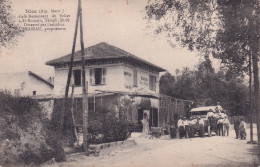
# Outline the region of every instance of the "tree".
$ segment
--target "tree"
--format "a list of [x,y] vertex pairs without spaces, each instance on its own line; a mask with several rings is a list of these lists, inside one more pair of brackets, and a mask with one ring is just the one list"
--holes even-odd
[[[229,72],[238,75],[243,75],[248,69],[248,64],[249,56],[252,56],[255,102],[255,107],[258,114],[258,122],[260,121],[259,102],[259,70],[258,66],[259,52],[259,4],[257,0],[252,0],[248,1],[242,0],[220,0],[216,1],[210,0],[188,0],[184,1],[180,0],[149,0],[146,8],[147,18],[149,25],[155,25],[155,33],[165,33],[169,37],[172,42],[176,41],[184,47],[186,47],[191,50],[197,50],[206,58],[212,55],[216,58],[220,59],[229,69]],[[258,134],[258,141],[260,141],[260,122],[257,126]],[[259,151],[260,149],[260,142],[258,142]]]
[[168,72],[166,73],[160,77],[160,93],[163,94],[170,96],[172,96],[173,90],[173,85],[175,81],[175,77],[173,76]]
[[11,44],[15,43],[15,41],[16,37],[22,34],[22,31],[20,27],[16,24],[15,25],[15,20],[11,13],[11,4],[10,0],[0,0],[0,37],[0,46],[6,47],[7,46]]
[[227,71],[223,69],[216,73],[214,69],[211,64],[211,62],[209,59],[199,63],[194,70],[187,68],[183,68],[183,70],[177,70],[176,76],[173,76],[169,73],[164,74],[160,79],[160,93],[164,94],[178,98],[192,100],[198,102],[204,101],[209,98],[208,105],[214,105],[219,101],[224,108],[224,109],[228,110],[231,115],[246,115],[246,104],[248,91],[247,90],[247,86],[245,86],[243,82],[243,78],[235,76],[231,77],[226,77]]

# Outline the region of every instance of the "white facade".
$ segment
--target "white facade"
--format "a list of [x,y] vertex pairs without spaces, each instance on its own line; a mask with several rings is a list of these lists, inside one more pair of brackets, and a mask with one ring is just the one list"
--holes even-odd
[[18,73],[4,73],[0,74],[0,90],[2,91],[6,91],[16,96],[24,96],[43,95],[52,94],[53,92],[53,88],[49,85],[42,81],[36,78],[35,76],[31,75],[27,72],[22,72]]
[[[113,65],[102,65],[93,67],[86,67],[86,80],[88,84],[88,93],[95,93],[95,90],[106,91],[116,91],[131,92],[154,93],[159,93],[159,75],[137,68],[132,67],[128,65],[117,64]],[[56,68],[54,75],[55,80],[54,81],[54,95],[62,95],[65,93],[66,81],[67,83],[68,68]],[[90,77],[90,69],[94,69],[97,68],[104,68],[106,72],[104,77],[105,82],[100,84],[93,84],[94,76]],[[155,86],[155,90],[150,90],[149,84],[150,82],[150,75],[156,78]],[[74,94],[82,94],[82,86],[75,86]],[[137,75],[136,80],[137,84],[134,87],[134,70],[136,70]],[[75,84],[74,76],[72,72],[72,77],[71,82]],[[80,66],[73,68],[73,70],[81,70]],[[92,85],[90,79],[92,77]]]

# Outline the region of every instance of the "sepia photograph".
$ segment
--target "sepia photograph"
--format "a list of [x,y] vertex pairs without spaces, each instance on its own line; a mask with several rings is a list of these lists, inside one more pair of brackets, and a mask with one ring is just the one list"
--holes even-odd
[[260,167],[260,161],[260,100],[259,79],[260,39],[260,17],[259,0],[0,0],[0,167],[146,167]]

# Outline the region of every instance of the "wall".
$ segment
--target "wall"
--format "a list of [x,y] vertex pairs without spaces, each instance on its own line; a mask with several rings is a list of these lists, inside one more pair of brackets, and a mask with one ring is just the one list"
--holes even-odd
[[[136,92],[159,93],[159,76],[155,74],[150,73],[140,69],[136,69],[137,71],[137,87],[135,87],[133,86],[134,82],[134,68],[126,66],[124,68],[124,72],[127,72],[125,73],[124,74],[124,86],[126,91]],[[149,89],[149,76],[150,74],[156,77],[156,91],[152,90]]]
[[[125,90],[123,84],[124,80],[123,75],[123,66],[105,66],[107,68],[106,75],[106,84],[104,85],[90,85],[90,81],[89,72],[90,68],[86,68],[86,80],[88,83],[88,91],[89,93],[93,93],[96,91],[94,90],[113,91],[123,91]],[[54,94],[57,95],[61,95],[65,93],[66,82],[67,82],[68,69],[55,69],[54,86]],[[74,94],[82,94],[82,87],[80,86],[76,86],[74,90]],[[74,81],[73,74],[71,80],[73,83]],[[74,70],[76,69],[80,69],[80,67],[76,67],[78,68],[74,68]],[[103,66],[101,66],[97,68],[102,68]],[[71,92],[71,88],[70,90],[69,94]]]
[[[101,66],[97,67],[100,68],[104,67],[107,68],[106,75],[106,84],[104,85],[90,85],[89,82],[90,78],[89,76],[89,72],[90,68],[86,68],[86,81],[88,81],[88,92],[90,93],[94,93],[96,89],[97,90],[106,91],[119,91],[136,92],[140,92],[159,93],[159,76],[155,74],[150,74],[157,77],[156,81],[156,91],[150,90],[149,87],[149,74],[151,73],[138,69],[137,70],[137,79],[138,85],[137,87],[133,87],[134,79],[134,68],[126,66],[118,65],[115,66]],[[65,88],[67,80],[68,70],[69,69],[55,69],[54,90],[54,94],[57,95],[61,95],[65,93]],[[76,86],[74,90],[74,94],[82,94],[82,87],[80,86]],[[78,69],[82,69],[79,67],[75,67],[74,70]],[[72,74],[72,78],[71,81],[74,82],[74,79]]]

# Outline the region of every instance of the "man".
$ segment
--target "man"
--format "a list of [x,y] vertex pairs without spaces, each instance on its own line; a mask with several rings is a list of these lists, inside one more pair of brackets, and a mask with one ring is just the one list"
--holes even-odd
[[184,124],[185,132],[185,137],[188,138],[189,136],[189,123],[187,119],[185,118],[187,117],[184,117],[183,124]]
[[236,139],[238,139],[240,134],[239,135],[239,130],[240,120],[238,115],[236,118],[235,116],[234,127],[236,135]]
[[198,117],[198,119],[200,130],[200,136],[203,137],[204,137],[204,120],[200,117]]
[[180,118],[177,123],[178,128],[179,132],[179,135],[180,139],[185,135],[185,131],[184,126],[183,117],[180,117]]
[[246,139],[246,132],[245,127],[246,129],[246,124],[243,119],[244,118],[241,118],[241,122],[239,127],[240,135],[241,139],[244,140]]
[[195,133],[194,132],[194,125],[195,127],[197,123],[197,119],[195,118],[189,121],[189,137],[192,138],[193,138]]
[[215,109],[217,113],[221,113],[223,110],[224,109],[220,106],[220,102],[217,102],[217,104],[216,109]]
[[224,136],[225,136],[227,132],[227,136],[229,136],[229,131],[230,123],[227,116],[225,116],[223,124],[224,124]]
[[217,128],[218,134],[219,136],[223,136],[223,125],[224,119],[220,117],[217,122]]

